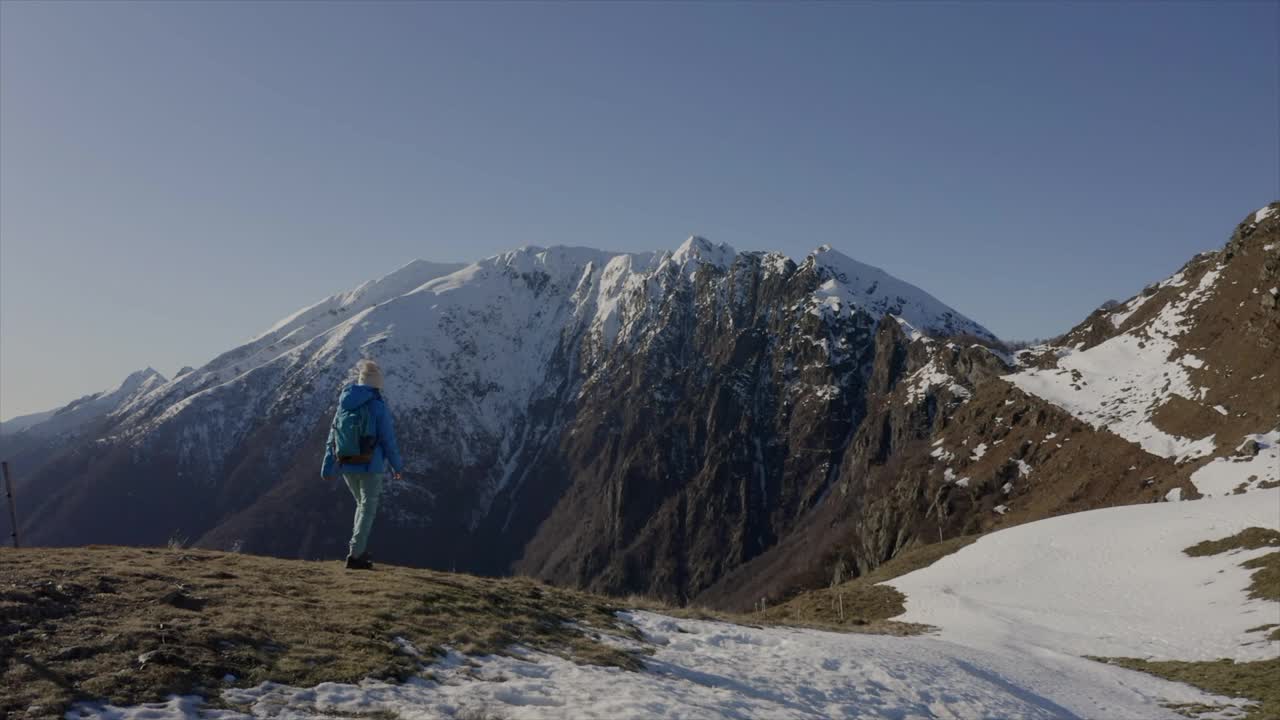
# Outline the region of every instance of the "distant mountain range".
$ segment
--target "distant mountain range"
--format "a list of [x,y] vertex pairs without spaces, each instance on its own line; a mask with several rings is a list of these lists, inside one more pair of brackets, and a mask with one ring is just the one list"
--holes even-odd
[[694,237],[670,253],[620,254],[582,248],[523,248],[463,266],[417,262],[289,316],[250,342],[172,379],[142,370],[111,391],[0,425],[0,452],[16,469],[25,538],[35,544],[162,544],[174,536],[204,546],[294,557],[336,557],[344,552],[351,505],[345,489],[319,479],[320,455],[338,391],[358,358],[380,361],[409,470],[404,483],[392,483],[372,539],[377,557],[404,563],[496,574],[520,572],[563,584],[741,608],[875,567],[913,545],[1090,507],[1239,492],[1280,483],[1280,314],[1280,211],[1279,202],[1249,215],[1221,250],[1194,257],[1180,272],[1120,305],[1099,310],[1062,338],[1012,356],[988,330],[910,284],[823,246],[798,262],[777,253],[739,251]]

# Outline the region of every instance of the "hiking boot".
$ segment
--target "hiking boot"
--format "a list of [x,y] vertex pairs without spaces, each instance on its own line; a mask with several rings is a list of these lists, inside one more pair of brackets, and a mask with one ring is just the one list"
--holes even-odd
[[359,557],[348,555],[346,559],[346,569],[372,570],[372,562],[367,552]]

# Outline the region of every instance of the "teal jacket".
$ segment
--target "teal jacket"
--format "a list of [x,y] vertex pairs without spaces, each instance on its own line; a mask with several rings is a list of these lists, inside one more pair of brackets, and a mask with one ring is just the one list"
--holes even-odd
[[321,477],[330,477],[343,472],[384,473],[389,465],[394,472],[403,472],[403,463],[397,444],[391,414],[378,389],[371,386],[352,384],[343,388],[339,398],[339,409],[354,410],[367,403],[372,403],[371,408],[375,424],[377,441],[371,461],[367,464],[356,465],[348,464],[338,464],[334,451],[335,442],[333,424],[329,432],[321,472]]

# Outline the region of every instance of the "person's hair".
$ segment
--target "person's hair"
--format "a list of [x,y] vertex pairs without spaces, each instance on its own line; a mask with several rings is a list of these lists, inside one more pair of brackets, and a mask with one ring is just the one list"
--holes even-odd
[[371,386],[380,389],[383,387],[383,373],[377,363],[369,359],[363,359],[357,363],[355,368],[358,384]]

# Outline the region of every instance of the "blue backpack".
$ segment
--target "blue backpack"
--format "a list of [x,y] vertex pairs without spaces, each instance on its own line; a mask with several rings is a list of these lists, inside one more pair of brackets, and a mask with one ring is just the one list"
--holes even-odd
[[339,409],[333,422],[334,438],[334,452],[339,464],[360,465],[371,463],[377,440],[375,420],[371,405],[375,401],[371,400],[352,410]]

